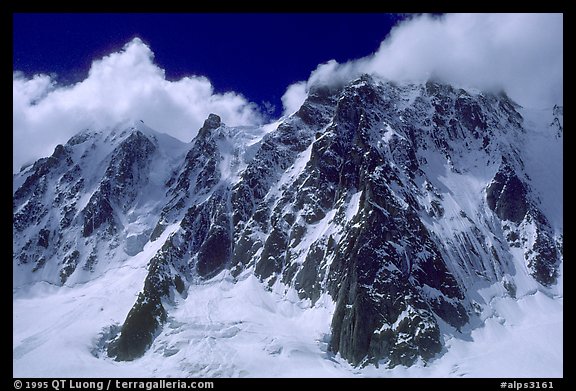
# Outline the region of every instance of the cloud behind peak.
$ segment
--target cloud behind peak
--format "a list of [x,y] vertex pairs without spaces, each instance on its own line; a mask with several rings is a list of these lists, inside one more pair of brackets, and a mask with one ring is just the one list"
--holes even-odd
[[[318,66],[306,83],[307,88],[316,83],[342,83],[355,78],[364,73],[374,74],[395,81],[418,82],[434,79],[455,85],[483,90],[505,90],[512,99],[525,106],[540,108],[561,104],[563,100],[563,14],[448,14],[443,16],[417,15],[403,21],[394,27],[375,53],[366,57],[340,64],[333,60]],[[287,103],[297,101],[296,92],[301,96],[301,89],[289,88],[284,99]],[[293,109],[285,106],[285,113]]]
[[210,113],[217,112],[228,125],[242,125],[262,122],[262,116],[257,106],[251,103],[238,93],[215,93],[211,82],[203,76],[187,76],[175,81],[166,80],[164,70],[154,63],[154,53],[140,38],[134,38],[120,50],[93,61],[87,77],[74,85],[60,86],[49,75],[36,75],[30,78],[17,71],[13,75],[13,115],[14,121],[13,136],[13,170],[18,171],[22,165],[40,157],[49,155],[57,143],[63,143],[80,130],[87,127],[103,128],[130,119],[141,119],[151,127],[185,141],[190,141]]

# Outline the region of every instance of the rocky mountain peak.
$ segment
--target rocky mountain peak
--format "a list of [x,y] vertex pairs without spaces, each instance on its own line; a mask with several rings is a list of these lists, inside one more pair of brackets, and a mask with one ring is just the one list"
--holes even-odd
[[221,119],[218,115],[211,113],[205,121],[202,127],[199,129],[197,138],[198,137],[203,138],[210,134],[210,132],[220,127],[221,125]]
[[[190,144],[179,146],[180,154],[174,154],[154,134],[129,128],[108,134],[83,132],[14,178],[14,260],[18,283],[46,280],[59,284],[90,280],[132,257],[146,257],[146,273],[137,298],[118,331],[103,342],[108,355],[120,361],[136,359],[147,352],[171,318],[171,312],[187,299],[191,286],[209,283],[224,271],[234,279],[249,273],[269,290],[291,292],[311,306],[327,295],[334,302],[328,348],[355,365],[412,365],[419,360],[430,361],[442,353],[445,334],[458,338],[480,322],[480,313],[489,309],[492,301],[481,292],[492,289],[515,297],[536,289],[552,289],[560,275],[562,236],[542,207],[540,188],[526,162],[530,157],[523,150],[529,131],[520,108],[505,96],[468,90],[432,81],[424,84],[398,84],[365,75],[341,87],[314,86],[300,109],[270,132],[223,126],[220,116],[211,113]],[[562,112],[556,107],[554,127]],[[561,132],[550,143],[561,143]]]

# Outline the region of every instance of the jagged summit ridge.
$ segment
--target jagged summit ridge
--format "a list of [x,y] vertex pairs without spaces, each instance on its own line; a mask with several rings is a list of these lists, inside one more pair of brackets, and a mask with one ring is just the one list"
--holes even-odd
[[[295,289],[299,297],[314,303],[326,292],[335,301],[329,348],[356,365],[375,363],[411,365],[419,359],[431,360],[442,351],[442,333],[458,333],[474,324],[479,309],[489,305],[476,292],[489,286],[501,286],[511,297],[529,289],[554,289],[562,258],[562,235],[543,210],[538,192],[526,168],[523,147],[528,132],[521,109],[505,96],[472,92],[437,83],[399,85],[364,76],[340,88],[315,87],[299,110],[267,134],[263,129],[227,127],[216,114],[211,114],[190,144],[183,144],[137,126],[120,127],[109,133],[83,132],[14,178],[15,283],[46,280],[63,285],[90,279],[155,243],[161,247],[149,260],[143,288],[117,335],[112,336],[107,353],[118,360],[132,360],[145,353],[191,285],[208,280],[226,269],[235,277],[252,272],[267,286]],[[562,111],[555,107],[548,122],[553,137],[561,138]],[[530,287],[516,279],[522,269],[531,275]]]

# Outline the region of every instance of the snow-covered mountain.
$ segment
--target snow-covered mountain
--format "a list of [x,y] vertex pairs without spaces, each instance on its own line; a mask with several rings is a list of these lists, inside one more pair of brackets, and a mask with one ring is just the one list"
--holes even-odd
[[[272,127],[228,127],[213,113],[189,144],[152,130],[139,121],[101,130],[85,130],[13,177],[14,354],[15,374],[43,374],[39,354],[46,356],[64,316],[75,352],[85,352],[91,368],[114,367],[118,374],[243,376],[258,375],[337,375],[356,373],[387,376],[391,368],[434,367],[454,356],[455,346],[475,338],[497,318],[503,326],[546,313],[555,334],[550,352],[561,364],[544,375],[561,376],[562,246],[562,157],[563,115],[561,106],[539,111],[521,108],[504,95],[462,89],[434,82],[400,85],[365,75],[342,87],[316,86],[298,111]],[[57,304],[62,316],[46,315],[45,328],[32,327],[29,309],[40,302],[42,307]],[[283,370],[262,371],[267,361],[287,363]],[[309,373],[286,370],[294,362],[304,363]],[[463,375],[453,368],[446,375]],[[259,353],[246,352],[251,344]]]

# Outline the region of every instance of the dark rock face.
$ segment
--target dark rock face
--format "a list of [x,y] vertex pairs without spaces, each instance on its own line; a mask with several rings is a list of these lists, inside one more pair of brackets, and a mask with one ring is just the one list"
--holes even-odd
[[167,192],[168,199],[160,214],[160,218],[150,237],[153,242],[164,230],[168,224],[176,222],[186,210],[192,196],[203,196],[209,193],[219,182],[222,176],[218,167],[222,157],[219,152],[217,144],[217,134],[213,134],[221,125],[220,118],[212,114],[206,121],[202,129],[194,140],[191,148],[186,155],[183,163],[166,184],[169,188]]
[[47,248],[49,244],[50,232],[49,230],[45,229],[41,229],[39,232],[37,244],[39,246],[43,246],[41,247]]
[[212,130],[214,130],[220,127],[221,125],[221,119],[218,115],[214,114],[210,114],[208,118],[205,121],[202,127],[198,132],[198,136],[196,137],[202,138],[206,138]]
[[534,238],[529,238],[527,234],[520,236],[518,231],[506,226],[509,232],[506,237],[511,247],[523,247],[526,261],[531,274],[538,282],[545,286],[549,286],[555,283],[561,256],[560,251],[553,239],[553,235],[549,223],[542,213],[532,204],[527,199],[528,192],[527,187],[516,175],[510,166],[504,162],[486,189],[486,200],[489,207],[502,220],[511,222],[518,226],[529,224],[535,226]]
[[147,173],[149,172],[150,156],[156,151],[156,147],[141,131],[134,131],[125,139],[115,151],[113,155],[110,163],[105,173],[105,177],[111,180],[110,193],[112,200],[125,210],[132,205],[136,197],[136,190],[145,186],[148,180]]
[[141,292],[136,303],[129,313],[121,329],[121,338],[112,341],[108,347],[108,355],[114,358],[118,361],[131,361],[143,355],[152,342],[160,325],[166,321],[166,312],[156,296],[147,297]]
[[152,142],[139,131],[135,131],[126,138],[113,153],[109,164],[104,174],[104,178],[99,187],[90,199],[89,203],[83,210],[84,223],[82,233],[84,237],[89,237],[104,224],[108,229],[108,233],[112,233],[119,229],[115,214],[113,204],[125,211],[129,209],[137,195],[138,189],[144,186],[147,181],[147,173],[149,169],[149,156],[153,154],[156,148]]
[[524,218],[528,209],[528,205],[526,199],[526,191],[525,186],[509,167],[503,166],[497,173],[492,182],[486,189],[486,200],[488,205],[497,215],[501,219],[511,221],[515,223],[520,223]]
[[75,270],[78,264],[80,254],[78,250],[74,250],[66,257],[63,263],[64,267],[61,269],[60,274],[61,283],[64,284],[68,278]]
[[82,231],[83,236],[86,237],[90,236],[96,230],[100,228],[103,224],[107,223],[111,229],[115,229],[114,211],[108,200],[109,196],[109,186],[106,182],[103,187],[92,196],[88,204],[83,211],[84,219],[84,223]]
[[[450,324],[459,327],[468,321],[468,316],[461,304],[447,304],[464,297],[455,280],[444,264],[441,256],[414,212],[399,205],[387,184],[391,178],[385,179],[391,171],[373,169],[371,175],[365,175],[361,182],[365,196],[359,219],[360,228],[351,231],[341,240],[330,268],[329,284],[333,297],[337,298],[337,306],[332,322],[333,336],[331,348],[356,365],[367,361],[377,363],[380,358],[387,358],[392,366],[400,364],[410,365],[419,357],[429,359],[440,351],[439,331],[434,312]],[[430,300],[419,288],[427,286],[440,290],[441,294],[436,300]],[[404,343],[399,343],[408,331],[418,330],[418,341],[409,339]],[[366,165],[374,164],[375,159],[367,159]],[[395,243],[405,243],[401,248]],[[416,258],[417,253],[426,255]]]

